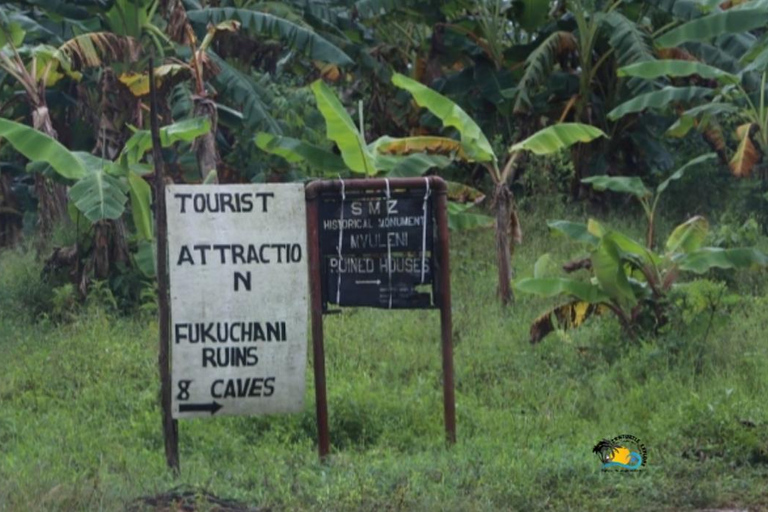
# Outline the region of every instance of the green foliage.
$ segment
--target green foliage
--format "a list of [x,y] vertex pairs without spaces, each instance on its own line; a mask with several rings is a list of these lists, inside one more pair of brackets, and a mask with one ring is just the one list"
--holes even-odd
[[558,55],[563,52],[563,47],[576,46],[575,38],[570,32],[558,31],[547,36],[527,57],[525,71],[516,88],[516,99],[514,107],[514,112],[523,112],[528,110],[532,103],[531,98],[536,87],[546,80],[553,70],[557,62]]
[[204,8],[206,9],[188,11],[187,16],[194,23],[204,26],[208,24],[216,25],[223,22],[233,20],[242,23],[242,29],[251,34],[256,36],[276,38],[282,40],[290,47],[312,59],[342,65],[348,65],[353,63],[349,56],[326,39],[309,28],[301,26],[282,18],[265,13],[246,9],[226,8]]
[[392,79],[393,84],[411,93],[419,106],[427,109],[441,121],[444,127],[453,127],[459,132],[463,146],[467,154],[472,160],[480,162],[496,162],[496,157],[490,143],[478,125],[467,113],[451,100],[431,89],[401,74],[395,73]]
[[[614,192],[630,194],[637,198],[643,208],[648,221],[648,227],[646,244],[651,248],[653,241],[657,210],[660,199],[669,186],[671,182],[679,180],[684,176],[687,170],[717,157],[715,153],[707,153],[689,161],[678,169],[658,185],[654,194],[648,189],[639,177],[621,177],[599,176],[583,179],[582,183],[590,184],[598,191],[610,190]],[[699,216],[691,220],[698,222]],[[686,223],[677,229],[690,225]]]
[[452,202],[448,202],[448,222],[450,230],[459,231],[469,230],[479,228],[489,227],[493,225],[494,221],[492,217],[479,213],[471,209],[473,204],[463,204]]
[[117,219],[122,216],[130,187],[119,179],[107,173],[105,167],[112,163],[105,163],[88,154],[82,154],[81,158],[89,157],[96,162],[86,164],[89,173],[79,180],[69,191],[69,197],[88,220],[94,222],[107,219]]
[[74,321],[75,315],[78,311],[80,306],[76,290],[72,283],[67,283],[63,285],[52,289],[51,304],[51,315],[53,319],[60,321]]
[[528,138],[514,145],[510,148],[510,152],[525,151],[530,151],[537,155],[545,155],[554,153],[567,148],[577,143],[588,143],[600,137],[606,137],[606,134],[596,127],[579,123],[561,123],[542,129]]
[[656,61],[641,62],[620,68],[617,73],[619,77],[629,76],[647,79],[655,79],[666,76],[673,77],[687,77],[693,75],[697,75],[703,78],[708,78],[715,79],[724,83],[736,84],[740,81],[739,77],[715,67],[695,61],[679,60],[654,60]]
[[584,179],[581,183],[586,183],[591,185],[598,191],[610,190],[614,192],[631,194],[640,199],[645,199],[653,194],[645,186],[641,178],[637,177],[621,177],[595,176],[593,177]]
[[554,297],[562,295],[569,295],[586,302],[601,302],[609,300],[609,296],[602,291],[597,285],[576,280],[564,278],[555,278],[539,277],[531,279],[521,279],[515,283],[515,287],[518,291],[538,295],[544,297]]
[[21,318],[29,320],[39,314],[50,310],[51,306],[52,286],[43,275],[43,263],[35,257],[35,252],[22,246],[16,249],[0,251],[0,311],[5,315]]
[[667,86],[660,90],[641,94],[622,104],[611,110],[608,114],[609,119],[616,120],[626,115],[633,113],[640,112],[647,109],[667,109],[671,105],[678,102],[689,102],[693,100],[706,98],[711,96],[715,93],[712,89],[694,86],[682,87]]
[[0,118],[0,137],[7,141],[20,153],[33,162],[44,162],[48,164],[63,177],[69,179],[79,179],[87,175],[85,167],[69,150],[57,141],[38,131],[28,126],[5,119]]
[[721,220],[718,224],[717,229],[712,235],[712,245],[716,247],[731,248],[741,246],[751,247],[756,245],[760,237],[760,225],[754,217],[751,217],[742,223],[737,223],[729,222],[727,218]]
[[746,9],[735,8],[711,14],[685,23],[672,29],[656,39],[658,45],[667,47],[676,46],[686,42],[697,41],[707,41],[719,36],[731,33],[741,33],[764,26],[768,20],[768,12],[764,8]]
[[639,24],[634,22],[629,19],[619,11],[614,10],[606,13],[602,20],[609,28],[609,37],[611,46],[616,50],[618,64],[623,65],[648,61],[653,61],[655,57],[652,51],[648,35]]
[[267,94],[263,87],[252,77],[226,62],[209,50],[208,55],[220,70],[214,79],[215,84],[230,103],[242,109],[244,123],[251,128],[264,128],[275,134],[281,134],[282,130],[270,112],[270,108],[265,101]]
[[376,167],[373,155],[365,143],[364,135],[360,133],[349,115],[333,91],[321,81],[317,81],[311,85],[319,109],[326,121],[328,139],[334,141],[338,146],[345,164],[351,171],[368,176],[376,175]]
[[762,252],[754,248],[737,248],[727,249],[707,247],[691,252],[678,260],[678,265],[681,270],[702,274],[713,268],[728,269],[748,268],[755,269],[759,269],[768,265],[768,257]]
[[140,239],[146,240],[150,240],[154,239],[153,213],[151,209],[152,197],[152,190],[148,183],[136,173],[129,171],[128,175],[129,193],[134,224]]
[[335,176],[345,171],[347,167],[343,159],[334,153],[313,145],[293,138],[274,135],[264,132],[256,134],[255,143],[258,148],[266,152],[277,155],[292,163],[307,161],[312,167],[331,176]]
[[[546,297],[561,295],[584,302],[605,306],[617,316],[627,334],[634,337],[639,326],[649,317],[653,318],[652,330],[655,334],[668,323],[668,301],[666,297],[675,286],[681,272],[703,274],[712,269],[755,269],[768,267],[768,256],[753,248],[723,249],[702,246],[708,235],[709,224],[701,217],[695,217],[673,229],[667,240],[664,254],[656,254],[622,233],[608,229],[592,219],[585,225],[562,221],[549,222],[550,227],[582,243],[590,253],[577,267],[569,263],[565,267],[590,269],[593,279],[589,282],[566,278],[537,277],[520,279],[514,284],[517,290]],[[536,320],[531,329],[531,338],[534,343],[540,339],[542,331],[551,331],[551,327],[543,328],[544,323],[549,323],[550,314],[546,313]]]
[[[179,142],[192,142],[198,137],[206,133],[210,130],[210,119],[203,117],[198,117],[177,122],[160,128],[159,132],[161,147],[168,148]],[[121,157],[124,157],[123,166],[140,162],[146,153],[152,149],[152,140],[150,130],[136,130],[132,136],[127,140],[121,153]]]

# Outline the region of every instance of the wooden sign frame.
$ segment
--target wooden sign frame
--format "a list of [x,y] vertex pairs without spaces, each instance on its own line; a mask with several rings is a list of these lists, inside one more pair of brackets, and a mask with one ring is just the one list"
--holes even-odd
[[323,264],[320,243],[320,202],[323,195],[332,194],[340,195],[343,191],[366,191],[377,192],[401,190],[420,190],[426,193],[428,186],[434,198],[433,211],[437,234],[433,251],[436,269],[433,276],[436,281],[434,303],[440,311],[441,326],[444,418],[446,438],[450,445],[456,442],[455,398],[454,385],[451,300],[449,240],[447,209],[447,185],[440,177],[433,176],[424,178],[329,180],[314,181],[306,187],[307,236],[308,240],[311,317],[319,454],[322,459],[330,453],[330,437],[328,420],[323,319]]

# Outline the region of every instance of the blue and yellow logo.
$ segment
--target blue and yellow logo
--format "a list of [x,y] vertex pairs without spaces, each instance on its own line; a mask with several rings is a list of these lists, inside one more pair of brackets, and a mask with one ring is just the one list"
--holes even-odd
[[630,435],[621,435],[610,439],[604,439],[600,441],[594,446],[592,451],[598,456],[601,461],[603,470],[624,470],[628,471],[637,470],[647,465],[647,451],[645,446],[637,437]]

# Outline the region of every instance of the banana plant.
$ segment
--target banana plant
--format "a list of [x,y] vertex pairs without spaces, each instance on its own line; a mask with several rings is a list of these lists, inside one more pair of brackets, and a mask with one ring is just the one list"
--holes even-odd
[[[46,98],[46,89],[66,76],[79,80],[81,70],[99,65],[103,62],[128,56],[135,57],[139,49],[134,40],[103,32],[93,32],[76,36],[57,47],[46,45],[31,46],[25,43],[26,33],[20,20],[12,12],[9,16],[4,8],[0,8],[0,69],[15,79],[16,83],[23,89],[25,98],[30,107],[33,127],[54,140],[59,136],[54,128]],[[41,174],[35,173],[35,185],[39,206],[39,225],[43,234],[50,234],[54,224],[66,217],[66,189],[59,183],[50,181]]]
[[[761,88],[758,92],[758,103],[754,102],[742,82],[742,77],[703,63],[684,60],[666,59],[623,67],[618,70],[619,76],[630,76],[652,81],[697,76],[714,81],[715,87],[687,86],[666,86],[661,89],[640,95],[620,105],[609,113],[609,118],[616,119],[648,109],[667,110],[670,106],[682,104],[688,107],[680,114],[678,120],[666,131],[669,136],[682,137],[695,128],[702,132],[707,140],[723,161],[727,162],[733,174],[738,177],[747,177],[768,149],[768,112],[765,95],[766,71],[762,75]],[[739,144],[732,158],[727,159],[726,146],[717,121],[722,116],[739,119],[739,125],[736,130]]]
[[[384,136],[371,143],[366,142],[362,128],[363,118],[360,110],[360,127],[357,126],[332,89],[319,79],[310,86],[319,110],[326,123],[326,136],[339,150],[340,155],[318,146],[292,138],[265,132],[258,133],[255,138],[256,147],[266,152],[279,156],[292,164],[304,163],[324,176],[333,177],[350,174],[371,177],[379,175],[392,178],[421,176],[432,168],[444,168],[451,164],[451,153],[462,150],[460,143],[451,139],[431,138],[396,139]],[[449,212],[449,223],[453,229],[466,229],[489,225],[492,221],[489,217],[470,211],[472,206],[482,201],[485,195],[469,187],[449,183],[449,198],[468,200],[467,204],[450,203]],[[434,144],[444,143],[443,154],[437,154],[432,151]],[[399,151],[403,144],[409,147],[408,151]],[[424,146],[425,140],[432,142],[432,147]]]
[[[82,220],[88,223],[119,219],[124,213],[126,204],[130,198],[131,210],[138,241],[153,242],[154,234],[151,210],[151,188],[143,177],[152,170],[140,162],[152,146],[150,132],[138,129],[126,144],[118,160],[114,162],[102,159],[89,153],[70,151],[55,139],[26,125],[0,118],[0,136],[31,162],[30,169],[37,170],[49,165],[63,180],[72,185],[67,196],[80,213]],[[210,127],[209,122],[203,118],[194,118],[163,127],[159,132],[162,147],[170,147],[179,142],[189,143],[202,134],[207,133]]]
[[514,181],[520,156],[526,151],[539,155],[554,154],[579,142],[587,143],[606,134],[595,127],[578,123],[562,123],[545,128],[509,148],[509,152],[504,165],[500,167],[499,160],[485,135],[477,124],[463,109],[448,98],[416,81],[396,73],[392,78],[395,85],[410,92],[419,106],[427,109],[442,122],[443,127],[455,129],[459,135],[459,140],[443,137],[415,137],[389,141],[378,150],[403,155],[411,154],[416,151],[443,154],[455,160],[480,164],[486,169],[494,185],[493,199],[497,252],[498,282],[497,292],[502,304],[507,305],[513,298],[510,282],[512,274],[511,259],[515,244],[522,243],[522,233],[518,214],[509,184]]
[[586,258],[567,263],[562,267],[567,273],[586,269],[590,274],[588,280],[563,277],[547,277],[542,273],[544,255],[537,264],[532,278],[516,280],[515,287],[520,292],[546,297],[567,297],[566,302],[545,312],[534,321],[530,330],[530,343],[537,343],[556,328],[567,329],[578,327],[593,315],[611,312],[615,315],[630,338],[636,339],[640,323],[651,318],[655,332],[668,322],[667,297],[683,273],[703,274],[712,269],[763,268],[768,266],[768,256],[753,248],[726,249],[702,246],[709,232],[708,222],[702,216],[696,216],[675,228],[666,241],[663,252],[657,253],[618,231],[612,230],[591,218],[587,224],[559,220],[548,222],[550,229],[578,243],[589,252]]
[[387,147],[394,139],[385,136],[371,143],[367,143],[362,130],[357,126],[332,89],[319,79],[310,86],[318,107],[326,123],[326,138],[338,147],[340,155],[315,145],[292,138],[259,131],[255,138],[255,143],[261,150],[281,157],[291,163],[305,162],[326,176],[333,177],[351,172],[366,177],[385,174],[389,177],[420,176],[433,167],[443,168],[450,164],[450,159],[445,156],[434,154],[395,155],[387,151]]
[[[737,178],[749,176],[768,150],[768,110],[765,97],[766,75],[768,71],[768,39],[756,37],[748,31],[763,27],[768,19],[768,9],[764,2],[728,2],[704,15],[678,25],[673,23],[665,27],[662,34],[655,38],[658,53],[666,57],[662,60],[637,63],[618,69],[618,76],[643,80],[658,89],[637,96],[620,105],[608,114],[609,119],[616,119],[648,109],[663,111],[673,106],[681,106],[675,114],[678,119],[667,131],[668,136],[681,137],[696,128]],[[737,120],[736,134],[738,145],[730,156],[719,120],[724,118]],[[717,41],[726,41],[728,37],[738,37],[744,42],[743,49],[732,55],[734,51],[716,46]]]
[[636,198],[642,207],[647,219],[646,245],[650,250],[653,246],[656,212],[660,198],[671,182],[681,179],[689,168],[699,165],[716,157],[716,153],[709,153],[690,160],[657,186],[655,192],[651,192],[639,177],[630,177],[596,176],[584,179],[582,183],[589,184],[599,191],[609,190],[614,192],[630,194]]

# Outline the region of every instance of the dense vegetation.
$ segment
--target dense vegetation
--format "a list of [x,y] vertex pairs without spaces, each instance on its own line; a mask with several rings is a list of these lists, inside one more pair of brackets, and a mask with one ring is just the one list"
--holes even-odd
[[[261,506],[291,509],[520,509],[689,508],[734,505],[768,507],[762,492],[768,458],[767,355],[764,345],[768,217],[768,105],[768,4],[762,0],[720,2],[708,0],[286,0],[21,0],[0,5],[0,351],[0,509],[118,509],[142,495],[162,493],[181,483]],[[164,470],[157,403],[154,245],[152,115],[159,119],[161,153],[170,180],[177,183],[261,183],[333,178],[441,175],[450,183],[459,445],[446,451],[441,439],[436,317],[428,313],[348,312],[328,319],[329,389],[334,456],[326,467],[316,463],[312,389],[301,416],[183,422],[181,482]],[[627,431],[644,439],[650,452],[649,471],[606,479],[588,451],[599,438]],[[150,61],[160,109],[150,112]]]

